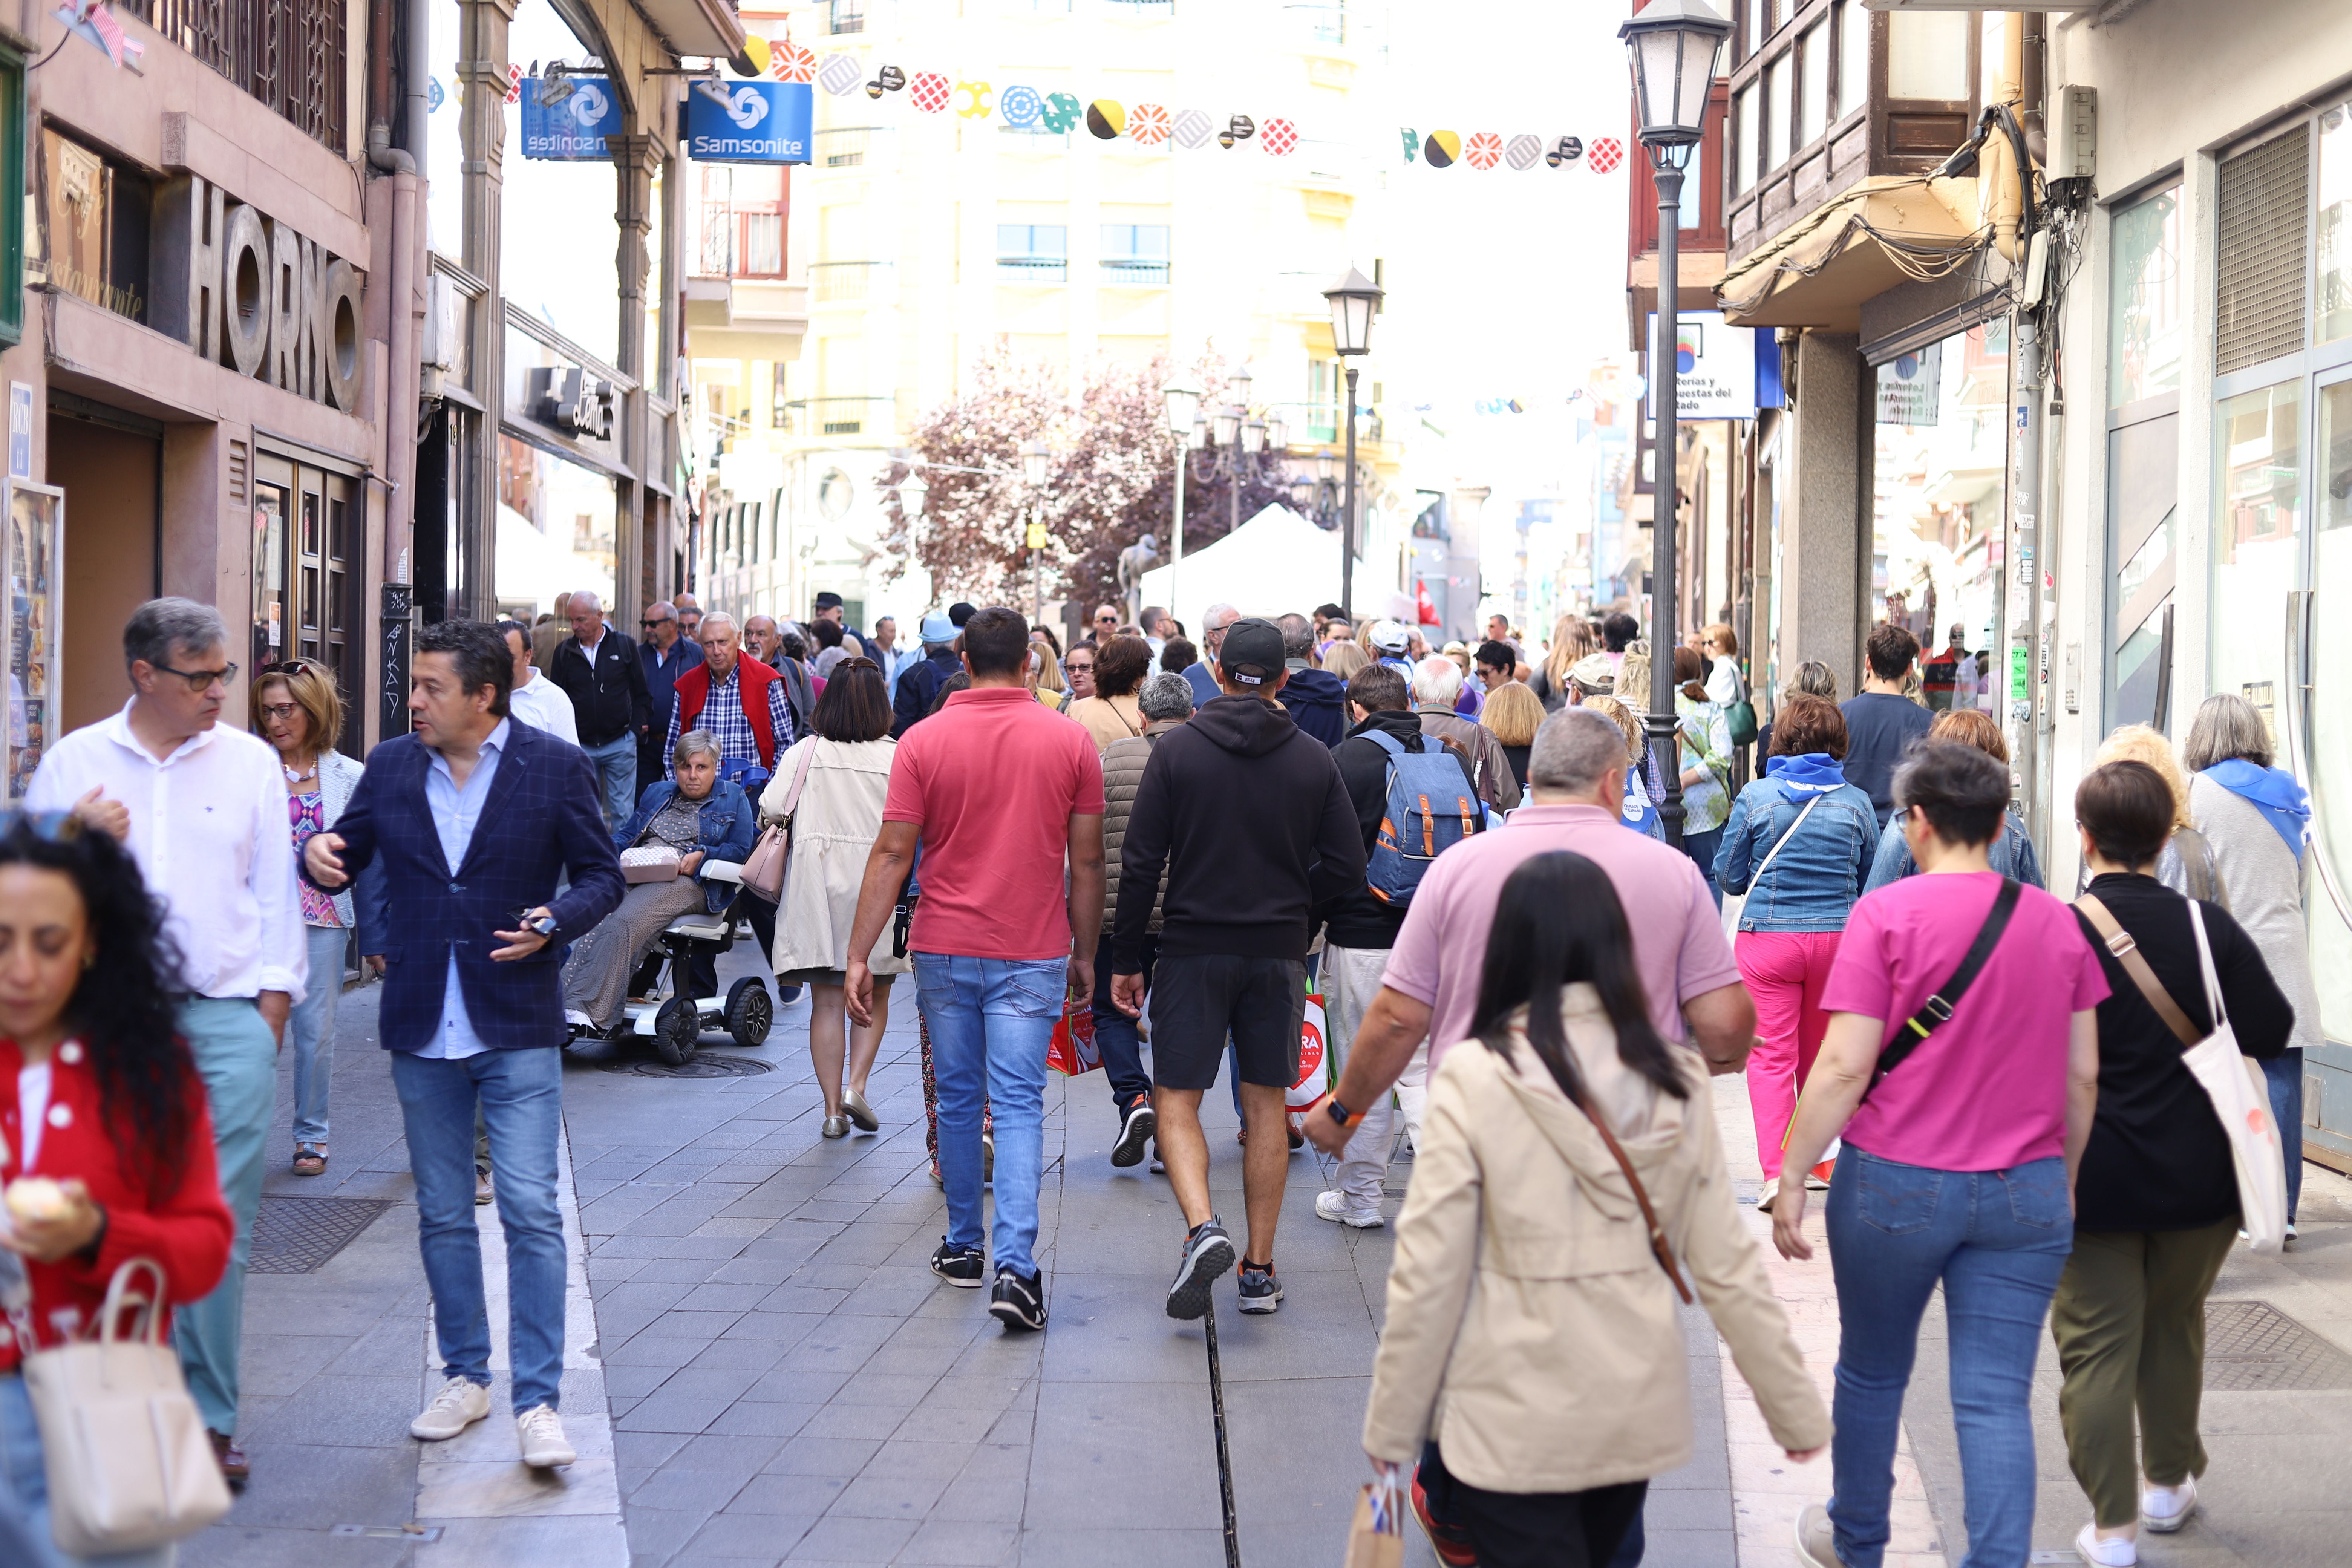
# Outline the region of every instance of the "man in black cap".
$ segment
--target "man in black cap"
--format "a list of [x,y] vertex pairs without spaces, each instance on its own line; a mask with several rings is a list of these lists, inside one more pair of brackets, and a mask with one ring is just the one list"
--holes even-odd
[[[1265,619],[1247,618],[1227,626],[1216,658],[1219,692],[1186,723],[1160,737],[1138,785],[1122,845],[1121,887],[1149,889],[1165,883],[1151,1015],[1157,1144],[1189,1227],[1166,1308],[1171,1318],[1198,1319],[1207,1310],[1213,1283],[1236,1262],[1231,1239],[1210,1206],[1207,1147],[1198,1114],[1230,1037],[1234,1047],[1247,1138],[1244,1157],[1247,1248],[1242,1256],[1239,1306],[1244,1312],[1274,1312],[1283,1297],[1271,1256],[1288,1159],[1285,1095],[1297,1075],[1311,910],[1361,885],[1366,858],[1354,808],[1328,749],[1301,731],[1273,699],[1287,680],[1283,632]],[[1122,898],[1114,921],[1113,1005],[1138,1016],[1145,998],[1141,959],[1152,900]]]
[[[843,629],[844,657],[859,657],[865,650],[863,640],[845,620],[845,599],[836,593],[823,590],[814,595],[813,623],[830,622]],[[812,634],[821,647],[827,640],[823,634],[816,634],[812,625]],[[826,674],[831,669],[830,665],[816,673]]]

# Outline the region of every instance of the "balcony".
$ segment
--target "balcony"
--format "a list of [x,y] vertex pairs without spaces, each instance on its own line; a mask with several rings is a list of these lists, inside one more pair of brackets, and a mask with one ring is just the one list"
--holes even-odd
[[1106,10],[1112,17],[1140,21],[1172,20],[1175,14],[1175,0],[1105,0]]
[[1099,261],[1101,285],[1112,288],[1138,288],[1167,286],[1172,281],[1172,264],[1169,259],[1138,258],[1106,258]]
[[809,270],[814,299],[819,303],[844,303],[866,301],[886,288],[892,264],[880,261],[845,261],[813,264]]
[[1050,286],[1067,282],[1067,258],[1046,256],[1000,256],[996,258],[997,277],[1000,282],[1026,286]]
[[331,0],[122,0],[121,8],[341,155],[344,150],[347,124],[346,7]]

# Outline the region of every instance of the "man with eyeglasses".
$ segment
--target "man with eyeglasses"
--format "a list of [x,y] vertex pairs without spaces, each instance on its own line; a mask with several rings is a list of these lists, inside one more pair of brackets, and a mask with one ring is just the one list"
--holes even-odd
[[682,592],[673,595],[671,603],[678,618],[680,633],[687,640],[698,642],[700,626],[705,615],[692,593]]
[[638,745],[637,778],[641,791],[664,776],[666,757],[658,742],[667,731],[675,703],[675,684],[681,675],[703,663],[704,653],[697,642],[682,634],[681,618],[672,604],[657,600],[647,606],[640,621],[639,659],[643,668],[652,719],[648,731]]
[[558,646],[549,674],[572,700],[582,746],[596,766],[608,829],[615,828],[634,812],[641,788],[661,776],[657,766],[650,774],[639,773],[639,750],[662,733],[654,724],[647,680],[636,645],[607,622],[599,595],[590,591],[574,591],[569,606],[573,635]]
[[178,1023],[208,1091],[220,1184],[236,1223],[228,1272],[212,1294],[175,1314],[173,1336],[188,1384],[229,1481],[241,1486],[249,1468],[235,1440],[239,1402],[239,1355],[246,1265],[263,1181],[265,1137],[275,1104],[275,1062],[290,1009],[305,994],[309,960],[279,756],[260,738],[217,723],[238,668],[227,659],[227,629],[216,610],[182,597],[151,600],[132,614],[122,638],[132,699],[118,714],[68,734],[47,752],[26,795],[28,811],[70,810],[126,843],[165,914],[167,937],[180,956]]

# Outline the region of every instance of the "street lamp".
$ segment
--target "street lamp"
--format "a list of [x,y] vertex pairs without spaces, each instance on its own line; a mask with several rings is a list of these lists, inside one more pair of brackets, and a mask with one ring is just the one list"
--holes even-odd
[[1279,414],[1270,411],[1265,422],[1264,438],[1267,446],[1277,454],[1286,454],[1288,443],[1288,434],[1286,423]]
[[1026,528],[1026,542],[1032,557],[1034,608],[1032,626],[1041,624],[1043,616],[1042,579],[1042,558],[1045,542],[1045,527],[1037,515],[1037,505],[1046,480],[1049,452],[1045,441],[1034,438],[1022,444],[1020,451],[1024,481],[1031,495],[1031,513]]
[[1345,279],[1323,293],[1330,308],[1334,347],[1345,365],[1346,486],[1341,530],[1343,548],[1341,607],[1352,619],[1351,601],[1356,510],[1356,415],[1359,359],[1368,352],[1371,321],[1382,300],[1384,291],[1352,268]]
[[1268,429],[1267,422],[1253,416],[1242,423],[1241,429],[1242,450],[1245,456],[1255,458],[1265,449]]
[[915,526],[922,518],[929,487],[918,471],[911,469],[898,487],[897,491],[902,513],[908,522],[910,538]]
[[1202,392],[1196,384],[1181,376],[1169,380],[1162,388],[1169,429],[1176,444],[1171,521],[1171,546],[1167,601],[1172,612],[1177,603],[1175,595],[1176,581],[1182,556],[1183,490],[1188,444]]
[[1686,167],[1704,133],[1716,59],[1731,25],[1701,0],[1656,0],[1620,27],[1629,51],[1639,139],[1650,155],[1659,204],[1659,295],[1649,364],[1654,394],[1656,464],[1653,521],[1651,709],[1647,722],[1653,764],[1663,772],[1662,825],[1667,843],[1680,848],[1685,814],[1681,790],[1673,659],[1677,636],[1678,279],[1679,203]]

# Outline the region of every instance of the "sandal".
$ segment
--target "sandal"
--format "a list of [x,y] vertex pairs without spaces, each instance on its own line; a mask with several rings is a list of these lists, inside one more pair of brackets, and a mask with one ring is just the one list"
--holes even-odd
[[298,1146],[291,1168],[296,1176],[312,1177],[323,1174],[327,1166],[328,1152],[324,1146],[304,1143]]

